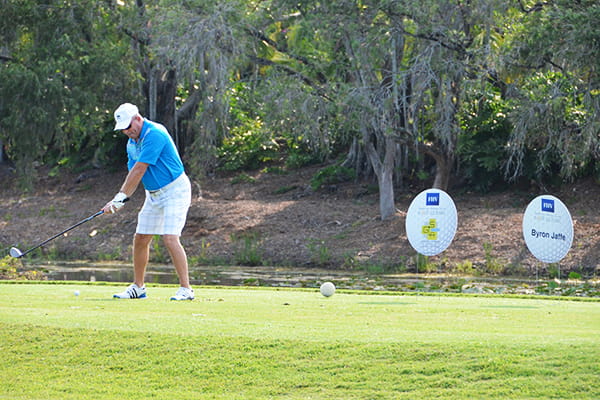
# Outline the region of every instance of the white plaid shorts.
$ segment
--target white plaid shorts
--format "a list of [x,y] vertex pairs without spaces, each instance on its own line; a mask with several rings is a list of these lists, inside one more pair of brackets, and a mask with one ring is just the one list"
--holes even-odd
[[138,215],[138,222],[136,233],[142,234],[159,235],[175,235],[180,236],[186,222],[187,213],[191,203],[191,185],[189,179],[185,173],[174,181],[160,189],[152,192],[146,190],[146,196],[145,201]]

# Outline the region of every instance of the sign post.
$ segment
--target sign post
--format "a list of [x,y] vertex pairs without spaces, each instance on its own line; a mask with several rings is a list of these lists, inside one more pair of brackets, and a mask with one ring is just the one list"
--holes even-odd
[[573,225],[571,216],[566,206],[556,197],[549,195],[543,195],[537,197],[530,202],[525,211],[523,218],[523,233],[526,244],[529,250],[535,258],[545,263],[556,263],[563,259],[571,248],[573,237]]
[[419,253],[426,256],[431,256],[436,255],[446,250],[451,243],[457,230],[457,213],[455,205],[451,197],[443,191],[438,189],[429,189],[422,192],[414,198],[407,212],[406,223],[406,227],[407,237],[412,247]]

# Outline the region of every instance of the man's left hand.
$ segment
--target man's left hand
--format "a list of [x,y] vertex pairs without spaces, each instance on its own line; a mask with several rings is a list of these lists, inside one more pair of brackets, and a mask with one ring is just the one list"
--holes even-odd
[[123,206],[125,202],[129,200],[128,196],[124,193],[122,192],[118,192],[112,200],[105,205],[102,209],[105,213],[114,213],[119,210]]

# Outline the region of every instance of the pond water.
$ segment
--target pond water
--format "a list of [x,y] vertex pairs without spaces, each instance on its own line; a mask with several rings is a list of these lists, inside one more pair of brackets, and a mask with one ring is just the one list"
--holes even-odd
[[[530,288],[541,282],[537,281],[485,278],[479,277],[475,278],[425,274],[369,274],[363,271],[329,270],[311,268],[259,267],[238,267],[234,266],[208,267],[190,267],[189,273],[192,285],[293,287],[300,288],[318,288],[323,282],[330,281],[334,282],[337,288],[367,290],[445,292],[460,292],[465,290],[465,285],[480,285],[485,292],[506,293],[508,288]],[[97,264],[70,262],[50,263],[36,266],[30,265],[23,266],[25,270],[42,270],[48,280],[81,281],[98,281],[127,283],[133,281],[133,267],[129,264],[117,264],[113,263]],[[153,265],[148,266],[146,273],[146,283],[177,284],[178,282],[174,269],[171,265]]]
[[[374,288],[382,285],[393,286],[395,280],[389,275],[377,275],[371,276],[359,271],[345,271],[275,267],[240,267],[232,266],[212,267],[190,267],[189,274],[192,285],[251,286],[300,287],[317,287],[324,281],[335,281],[337,286],[369,288]],[[133,267],[129,264],[97,264],[66,262],[46,264],[37,266],[25,266],[25,270],[39,270],[43,271],[48,280],[83,281],[131,282],[133,278]],[[149,265],[146,272],[146,281],[151,283],[174,284],[179,283],[173,265]]]

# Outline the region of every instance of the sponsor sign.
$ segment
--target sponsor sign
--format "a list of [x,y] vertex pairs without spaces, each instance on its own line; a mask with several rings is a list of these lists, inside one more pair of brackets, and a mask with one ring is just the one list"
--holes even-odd
[[548,195],[543,195],[536,198],[530,202],[525,211],[523,218],[523,233],[526,244],[530,252],[539,260],[546,263],[555,263],[563,259],[571,248],[573,237],[573,225],[571,216],[567,208],[558,198]]
[[457,228],[457,213],[455,205],[451,197],[443,191],[438,189],[430,189],[422,192],[413,199],[407,213],[406,222],[406,227],[407,237],[412,247],[419,253],[426,256],[431,256],[436,255],[446,250],[451,243],[455,235]]

